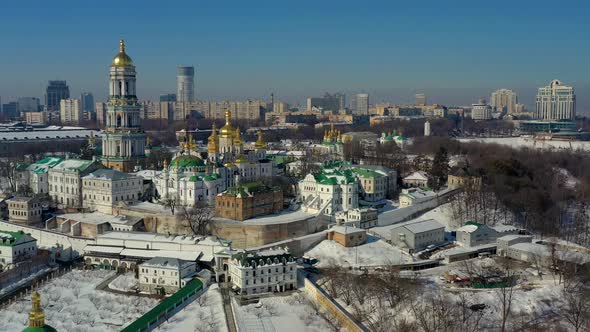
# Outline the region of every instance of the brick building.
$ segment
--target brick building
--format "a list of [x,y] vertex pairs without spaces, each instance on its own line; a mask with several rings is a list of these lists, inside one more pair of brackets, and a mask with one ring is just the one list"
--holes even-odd
[[30,224],[40,223],[42,220],[42,208],[41,204],[38,199],[30,197],[16,197],[8,200],[7,202],[9,214],[9,220],[13,222],[21,223],[29,225]]
[[255,217],[263,215],[278,213],[282,210],[283,196],[281,189],[267,186],[260,182],[251,182],[236,186],[231,188],[217,195],[216,200],[216,215],[223,218],[243,221]]
[[327,232],[327,239],[332,240],[336,242],[345,247],[354,247],[362,244],[366,242],[367,237],[366,230],[358,228],[346,226],[334,226]]

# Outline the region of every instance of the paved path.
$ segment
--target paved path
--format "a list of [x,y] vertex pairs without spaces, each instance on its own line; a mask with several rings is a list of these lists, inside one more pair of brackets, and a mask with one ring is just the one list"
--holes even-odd
[[236,323],[234,319],[233,310],[231,304],[230,288],[228,286],[220,284],[220,291],[222,296],[223,302],[223,306],[225,314],[227,326],[229,332],[237,332]]

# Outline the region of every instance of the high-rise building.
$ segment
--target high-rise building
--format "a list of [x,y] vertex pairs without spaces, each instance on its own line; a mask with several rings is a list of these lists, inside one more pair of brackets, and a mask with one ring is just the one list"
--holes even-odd
[[276,113],[284,113],[289,111],[289,104],[284,102],[274,102],[273,107],[273,112]]
[[340,110],[345,109],[345,95],[341,93],[337,93],[333,94],[325,93],[323,97],[311,97],[307,98],[307,111],[310,111],[315,108],[317,109],[321,109],[324,111],[329,111],[336,112]]
[[560,80],[552,80],[549,86],[539,88],[536,100],[536,114],[537,118],[545,120],[575,119],[576,113],[576,98],[573,87],[563,86]]
[[60,120],[62,124],[67,125],[78,125],[83,118],[83,114],[80,103],[80,99],[62,99],[60,102]]
[[184,102],[190,102],[194,101],[195,90],[194,85],[194,67],[190,66],[179,66],[177,69],[177,101]]
[[515,105],[515,113],[522,113],[526,112],[526,108],[524,104],[520,104],[520,103]]
[[352,102],[351,107],[352,111],[354,115],[368,115],[369,113],[369,95],[365,93],[360,93],[362,94],[358,94],[354,95],[351,101]]
[[40,111],[40,101],[38,98],[32,97],[19,97],[17,101],[18,106],[17,107],[17,113],[32,112],[36,112]]
[[96,116],[97,124],[99,127],[103,127],[106,123],[107,104],[103,102],[99,102],[95,104]]
[[60,103],[61,99],[70,99],[70,93],[69,88],[65,80],[50,80],[47,89],[46,87],[45,102],[45,107],[47,111],[59,111]]
[[490,101],[490,105],[494,111],[498,112],[502,112],[506,111],[509,115],[516,112],[516,104],[518,103],[518,99],[516,93],[511,90],[507,89],[501,89],[494,91],[491,95]]
[[9,102],[2,105],[2,114],[3,118],[8,119],[13,119],[18,117],[18,103],[16,102]]
[[80,99],[82,111],[86,113],[95,113],[95,104],[93,94],[89,92],[83,92]]
[[160,95],[159,100],[161,102],[176,102],[177,100],[177,95],[175,94],[163,94],[165,95]]
[[426,106],[427,104],[427,98],[425,94],[416,94],[415,97],[415,105],[418,106]]
[[106,118],[106,129],[102,141],[102,163],[107,167],[124,172],[133,171],[139,160],[145,156],[146,136],[141,127],[140,111],[141,107],[138,102],[136,92],[136,72],[132,59],[126,54],[124,41],[120,39],[119,52],[115,56],[110,67],[109,80],[109,97]]
[[492,119],[492,108],[491,106],[487,104],[485,99],[480,99],[478,103],[472,104],[471,116],[473,120],[487,120]]

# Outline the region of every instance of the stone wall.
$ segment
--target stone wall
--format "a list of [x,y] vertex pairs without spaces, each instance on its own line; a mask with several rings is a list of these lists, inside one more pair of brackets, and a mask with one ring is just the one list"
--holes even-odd
[[232,247],[242,249],[263,246],[294,238],[300,237],[326,229],[327,223],[316,218],[310,218],[284,223],[280,223],[258,224],[217,220],[215,223],[214,234],[222,238],[232,241]]
[[63,250],[59,259],[67,261],[72,260],[81,256],[84,254],[83,248],[89,244],[95,244],[95,240],[87,238],[74,237],[56,232],[38,228],[10,223],[4,221],[0,221],[0,230],[17,232],[22,230],[24,232],[29,234],[37,240],[37,246],[44,248],[51,248],[57,245],[62,246]]
[[349,313],[320,288],[307,278],[304,278],[304,289],[309,296],[325,310],[331,314],[341,325],[345,329],[350,332],[368,332],[369,330],[360,323],[355,321]]

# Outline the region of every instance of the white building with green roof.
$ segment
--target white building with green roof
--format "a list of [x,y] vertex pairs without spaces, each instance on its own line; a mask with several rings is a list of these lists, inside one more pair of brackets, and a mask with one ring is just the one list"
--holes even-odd
[[22,164],[17,167],[17,181],[16,186],[18,191],[25,191],[23,187],[27,185],[34,194],[44,194],[49,192],[48,171],[55,166],[63,161],[63,158],[51,156],[49,156],[30,164]]
[[345,211],[359,207],[359,184],[357,179],[352,170],[338,170],[326,168],[319,172],[314,174],[309,174],[302,180],[298,183],[302,204],[302,208],[310,213],[332,215],[339,211]]
[[103,167],[100,163],[89,160],[75,159],[66,159],[51,168],[48,173],[49,189],[49,194],[55,204],[63,208],[71,207],[76,208],[82,207],[83,203],[82,198],[82,177],[98,169]]
[[17,232],[0,231],[0,266],[3,268],[9,265],[36,255],[37,251],[37,240],[21,231]]

